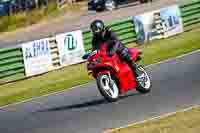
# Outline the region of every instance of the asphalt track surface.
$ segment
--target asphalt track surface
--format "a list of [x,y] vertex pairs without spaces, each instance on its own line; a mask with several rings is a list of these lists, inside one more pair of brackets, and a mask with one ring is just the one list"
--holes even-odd
[[181,109],[186,108],[193,105],[200,104],[200,51],[186,56],[157,65],[153,65],[147,68],[147,70],[151,77],[153,84],[151,93],[145,94],[140,94],[135,91],[131,91],[126,95],[120,98],[120,100],[114,103],[107,103],[97,90],[95,82],[92,82],[86,85],[61,93],[39,98],[28,102],[10,106],[0,109],[0,132],[3,133],[100,133],[108,129],[123,126],[130,123],[139,121],[166,113],[172,112]]
[[49,35],[54,35],[65,32],[69,32],[83,28],[88,27],[89,24],[95,19],[100,19],[105,21],[106,22],[110,22],[112,21],[124,19],[128,17],[137,15],[146,12],[162,8],[176,3],[176,0],[152,0],[155,2],[151,3],[143,4],[138,4],[134,6],[130,6],[125,8],[121,8],[117,10],[110,12],[94,13],[90,14],[87,10],[79,13],[76,17],[73,17],[69,19],[69,15],[66,15],[62,17],[63,18],[58,20],[56,19],[51,21],[51,22],[39,24],[22,29],[19,29],[15,32],[11,32],[3,34],[1,32],[0,39],[0,48],[11,47],[15,47],[25,42],[44,38],[51,36]]

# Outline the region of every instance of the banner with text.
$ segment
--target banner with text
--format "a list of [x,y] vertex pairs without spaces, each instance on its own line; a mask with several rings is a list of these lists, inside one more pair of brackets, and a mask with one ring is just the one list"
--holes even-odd
[[167,37],[175,35],[183,32],[183,24],[182,22],[180,10],[178,6],[176,5],[175,5],[168,7],[164,8],[140,15],[133,17],[134,22],[135,24],[135,28],[137,35],[137,41],[142,43],[155,39],[167,38]]
[[25,67],[25,72],[27,77],[47,72],[53,69],[52,60],[49,45],[49,39],[40,39],[42,40],[37,40],[30,42],[24,43],[22,44],[23,56]]
[[81,59],[85,52],[84,48],[83,39],[82,31],[78,30],[79,31],[75,31],[61,34],[57,35],[56,34],[56,39],[59,52],[60,60],[60,64],[63,66],[70,65],[82,62],[85,60]]

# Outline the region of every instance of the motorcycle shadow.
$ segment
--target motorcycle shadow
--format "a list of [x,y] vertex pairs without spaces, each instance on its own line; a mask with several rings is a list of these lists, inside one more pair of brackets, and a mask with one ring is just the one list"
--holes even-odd
[[114,102],[110,102],[106,101],[103,97],[103,99],[99,99],[91,101],[81,103],[77,104],[70,105],[57,107],[51,108],[46,109],[37,111],[38,112],[49,112],[60,111],[73,110],[78,109],[82,109],[87,108],[94,107],[107,104],[113,104],[125,99],[131,96],[141,95],[143,94],[137,93],[130,93],[132,94],[127,94],[119,97],[118,101]]

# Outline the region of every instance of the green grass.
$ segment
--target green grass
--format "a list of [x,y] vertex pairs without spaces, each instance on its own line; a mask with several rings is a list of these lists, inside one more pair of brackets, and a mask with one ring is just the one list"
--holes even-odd
[[[93,80],[92,78],[88,77],[86,70],[85,64],[79,64],[81,65],[76,65],[68,67],[63,68],[65,69],[54,71],[55,72],[50,72],[46,74],[21,81],[0,86],[0,106],[12,103],[21,101],[30,98],[47,94],[54,92],[63,90],[74,86],[86,83]],[[155,63],[160,61],[186,53],[199,49],[200,49],[200,43],[199,45],[200,40],[199,33],[200,35],[200,30],[196,30],[196,31],[189,32],[181,34],[177,36],[162,40],[157,40],[145,45],[137,47],[141,49],[144,51],[143,59],[140,63],[144,65]],[[135,46],[135,44],[131,44],[127,47],[131,47]]]
[[177,113],[164,118],[150,121],[140,124],[133,125],[126,128],[116,130],[108,133],[199,133],[200,129],[200,108],[195,108],[189,111]]
[[162,61],[162,60],[178,56],[179,55],[187,53],[195,50],[200,49],[200,43],[199,45],[200,38],[198,34],[200,34],[200,31],[196,31],[194,32],[184,33],[184,34],[176,36],[175,37],[163,40],[158,40],[151,43],[150,44],[143,47],[144,52],[143,57],[145,59],[140,62],[145,65],[154,63]]
[[0,32],[8,32],[13,31],[19,28],[24,28],[31,25],[38,23],[42,21],[48,21],[59,17],[60,16],[64,15],[66,13],[71,13],[72,16],[75,16],[77,13],[82,11],[82,7],[85,6],[85,2],[79,2],[72,6],[65,6],[64,8],[60,9],[58,9],[56,4],[54,2],[50,2],[47,8],[35,9],[31,11],[27,12],[22,12],[8,16],[1,17],[0,20]]
[[2,17],[0,23],[0,32],[11,31],[18,29],[16,28],[26,27],[26,26],[34,24],[40,21],[46,17],[57,11],[57,9],[56,4],[52,3],[51,2],[45,10],[44,8],[38,9],[34,9],[33,11],[27,12],[22,12],[20,13]]

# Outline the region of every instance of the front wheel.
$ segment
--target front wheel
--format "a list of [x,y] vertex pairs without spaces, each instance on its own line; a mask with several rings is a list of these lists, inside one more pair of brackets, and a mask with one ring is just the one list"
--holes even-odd
[[147,93],[151,91],[151,85],[152,87],[151,81],[149,76],[145,70],[142,66],[137,66],[137,68],[136,72],[138,76],[136,78],[137,83],[137,87],[136,90],[141,93]]
[[113,76],[111,76],[111,80],[108,74],[98,74],[97,79],[97,86],[102,96],[104,96],[104,97],[107,101],[112,102],[117,101],[117,100],[119,97],[119,90],[116,79],[115,80]]

